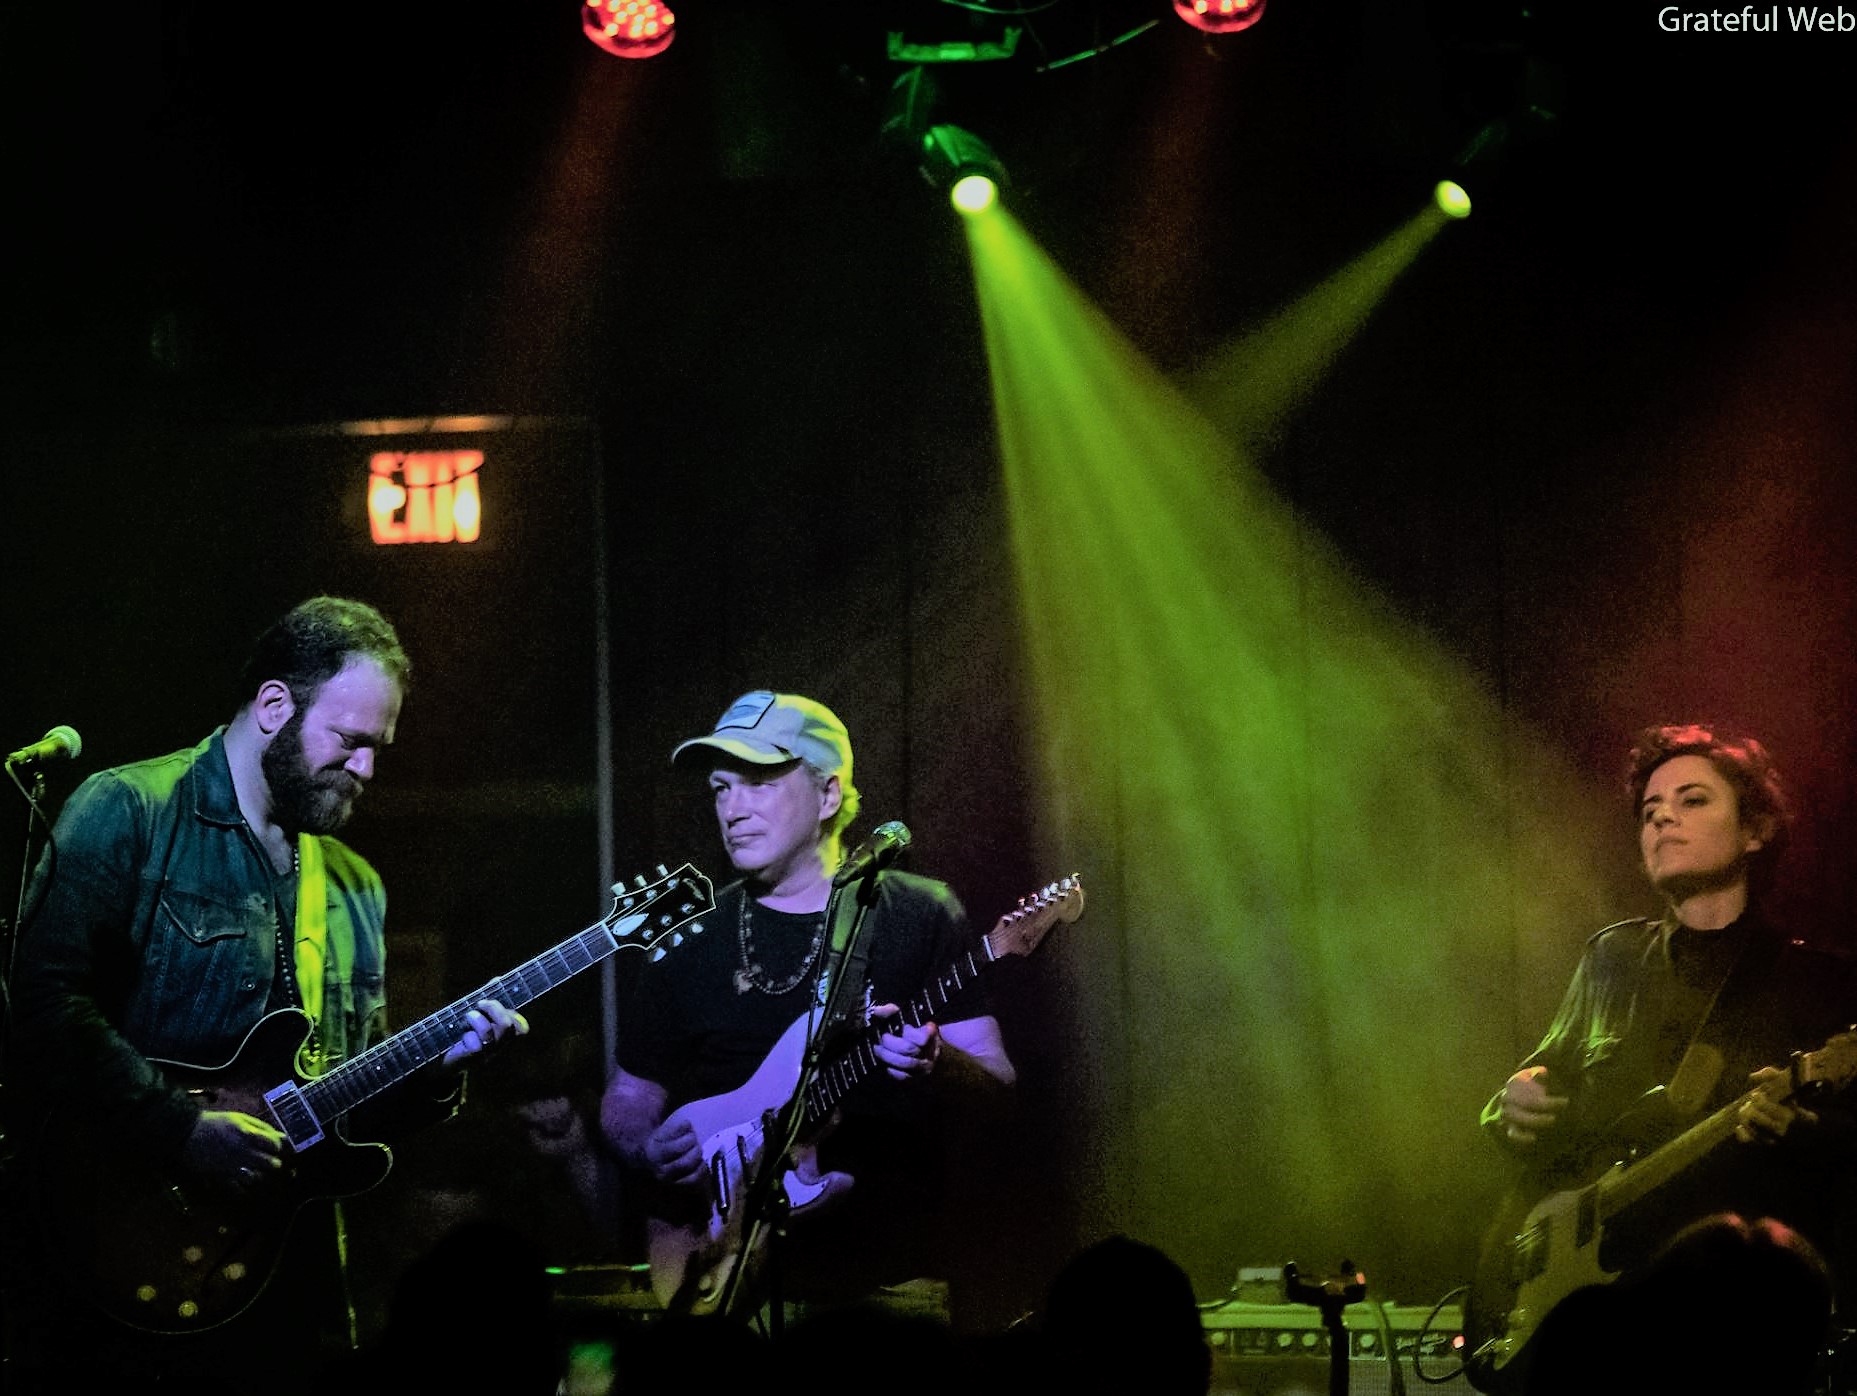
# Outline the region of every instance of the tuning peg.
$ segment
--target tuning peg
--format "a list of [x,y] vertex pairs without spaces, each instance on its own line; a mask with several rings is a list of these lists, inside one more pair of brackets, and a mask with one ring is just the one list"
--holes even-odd
[[660,878],[668,877],[668,871],[665,865],[661,863],[656,866],[656,872]]
[[650,952],[648,956],[648,961],[657,961],[664,958],[666,951],[664,947],[658,947]]
[[634,886],[641,889],[646,886],[646,879],[642,873],[634,876]]

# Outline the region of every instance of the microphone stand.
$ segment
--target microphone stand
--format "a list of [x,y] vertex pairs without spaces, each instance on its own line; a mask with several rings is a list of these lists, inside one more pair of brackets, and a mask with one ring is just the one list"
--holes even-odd
[[12,1027],[11,985],[17,939],[23,927],[32,870],[33,835],[36,821],[42,822],[41,803],[47,790],[44,771],[35,764],[31,768],[31,788],[22,783],[18,769],[9,763],[5,772],[25,796],[28,806],[25,835],[15,908],[11,921],[0,915],[0,1159],[5,1157],[7,1142],[7,1111],[4,1098]]
[[[1284,1266],[1283,1275],[1288,1298],[1317,1307],[1328,1335],[1330,1351],[1329,1396],[1348,1396],[1350,1344],[1343,1318],[1344,1306],[1361,1300],[1365,1294],[1365,1275],[1355,1269],[1351,1261],[1344,1259],[1336,1276],[1320,1281],[1312,1281],[1302,1276],[1293,1260]],[[1398,1354],[1389,1349],[1387,1356],[1396,1374]]]
[[833,933],[824,971],[827,991],[803,1050],[798,1078],[789,1099],[775,1111],[765,1131],[762,1156],[745,1192],[743,1239],[738,1258],[724,1283],[718,1309],[725,1315],[733,1315],[745,1289],[746,1260],[755,1254],[764,1234],[768,1237],[768,1318],[770,1337],[778,1339],[784,1330],[784,1308],[780,1284],[780,1261],[775,1243],[781,1237],[790,1204],[783,1184],[792,1151],[799,1145],[807,1123],[806,1097],[822,1063],[822,1048],[832,1026],[841,1020],[847,992],[841,971],[862,939],[867,912],[874,905],[877,867],[874,863],[853,880],[858,890],[847,915],[840,895],[846,888],[834,886],[824,911]]

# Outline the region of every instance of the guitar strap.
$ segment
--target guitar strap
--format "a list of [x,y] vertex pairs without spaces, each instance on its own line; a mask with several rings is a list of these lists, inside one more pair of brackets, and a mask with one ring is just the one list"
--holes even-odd
[[866,996],[871,928],[867,927],[851,942],[861,914],[874,907],[885,873],[880,871],[870,885],[872,890],[849,896],[835,896],[831,906],[831,935],[821,972],[819,998],[825,1008],[820,1037],[829,1035],[845,1024],[855,1012],[859,1012]]
[[310,1038],[297,1065],[306,1077],[320,1075],[326,1053],[323,1049],[323,995],[332,959],[329,943],[329,876],[323,867],[323,841],[313,834],[298,834],[297,839],[297,942],[294,959],[297,966],[297,993],[303,997],[303,1011],[310,1016]]
[[[830,938],[816,981],[814,1003],[821,1011],[816,1027],[808,1032],[797,1082],[784,1110],[786,1118],[784,1129],[769,1128],[766,1150],[754,1170],[741,1206],[745,1220],[737,1255],[747,1256],[757,1251],[771,1227],[775,1236],[780,1229],[770,1214],[769,1203],[782,1179],[782,1168],[767,1165],[789,1158],[807,1122],[804,1102],[821,1059],[823,1046],[849,1014],[852,1006],[862,995],[861,987],[853,997],[851,986],[860,984],[866,971],[868,933],[861,925],[875,901],[875,878],[862,880],[853,896],[842,895],[844,888],[833,888],[825,908]],[[733,1314],[745,1291],[747,1266],[737,1263],[729,1269],[717,1307],[725,1315]],[[784,1322],[779,1294],[779,1260],[771,1260],[768,1267],[771,1289],[768,1308],[777,1334]]]
[[[1704,1032],[1714,1025],[1717,1011],[1729,985],[1735,982],[1749,959],[1749,951],[1761,935],[1759,929],[1750,927],[1745,932],[1746,937],[1714,988],[1694,1027],[1665,1089],[1666,1097],[1679,1112],[1686,1115],[1698,1112],[1716,1087],[1725,1063],[1723,1051],[1712,1042],[1704,1039]],[[1668,962],[1670,936],[1676,928],[1667,920],[1660,928],[1657,946]]]
[[299,879],[295,927],[295,964],[298,986],[304,1009],[315,1024],[321,1023],[327,963],[327,884],[320,839],[313,834],[300,833],[298,837],[298,867]]

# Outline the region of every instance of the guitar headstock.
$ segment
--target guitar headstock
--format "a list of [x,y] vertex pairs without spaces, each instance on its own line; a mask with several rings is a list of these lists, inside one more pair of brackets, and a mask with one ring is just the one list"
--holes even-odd
[[1791,1066],[1792,1085],[1797,1089],[1810,1088],[1814,1093],[1827,1094],[1841,1088],[1857,1077],[1857,1026],[1833,1036],[1820,1048],[1812,1052],[1795,1054]]
[[1084,894],[1079,875],[1074,874],[1047,886],[1031,896],[1021,900],[1017,908],[1001,917],[985,939],[990,958],[997,959],[1004,955],[1029,955],[1055,924],[1075,922],[1084,910]]
[[653,880],[637,874],[630,885],[623,882],[613,884],[614,904],[603,923],[620,948],[637,948],[650,952],[653,959],[660,957],[668,947],[681,943],[684,927],[693,936],[704,929],[698,919],[715,909],[713,886],[709,878],[687,862],[672,873],[659,864]]

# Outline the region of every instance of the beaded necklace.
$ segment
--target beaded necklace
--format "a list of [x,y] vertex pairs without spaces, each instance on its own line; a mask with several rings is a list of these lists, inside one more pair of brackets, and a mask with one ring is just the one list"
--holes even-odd
[[763,977],[765,971],[754,954],[751,909],[752,898],[743,890],[737,931],[741,963],[734,976],[735,992],[746,995],[751,989],[773,996],[785,994],[798,987],[811,971],[820,954],[825,939],[826,919],[824,912],[818,913],[810,947],[796,970],[783,982],[770,982]]

